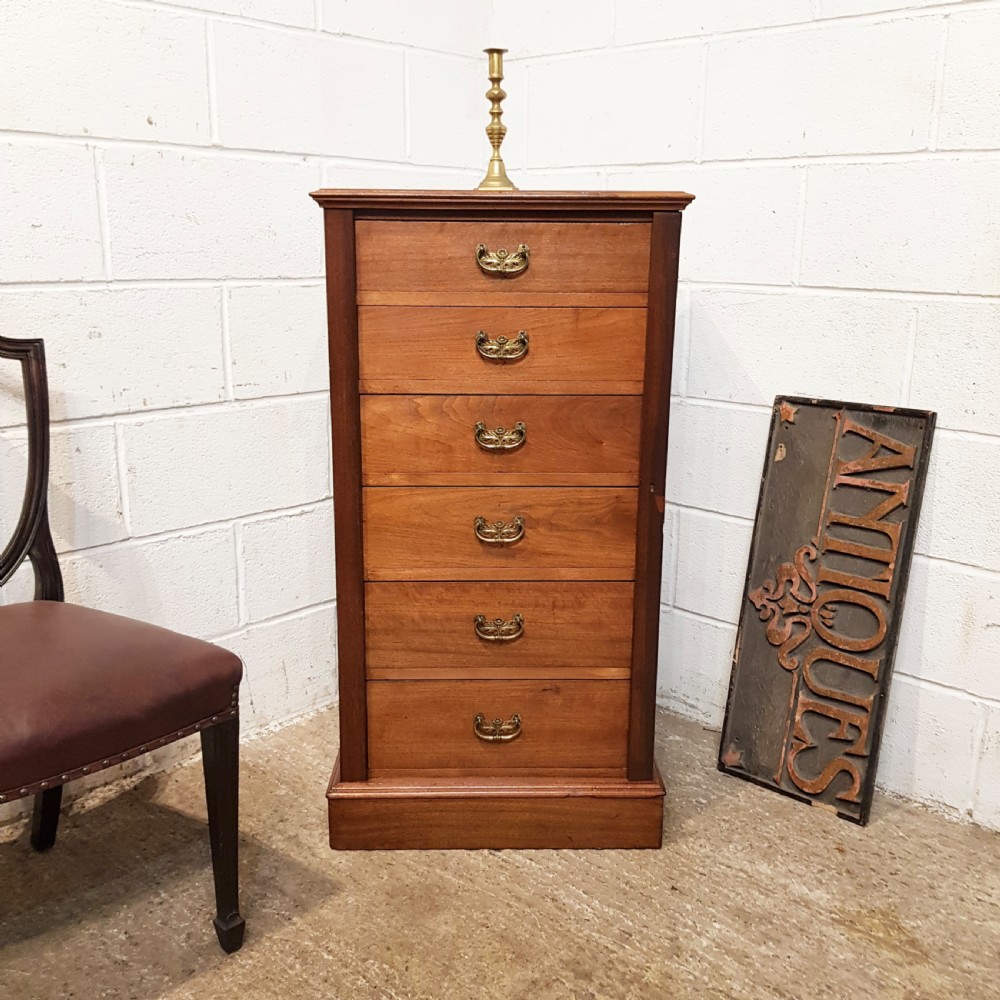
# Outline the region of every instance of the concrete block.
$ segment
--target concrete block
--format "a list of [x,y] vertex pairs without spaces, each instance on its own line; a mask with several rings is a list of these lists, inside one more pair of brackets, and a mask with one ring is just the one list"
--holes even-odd
[[245,670],[241,693],[241,711],[245,727],[251,731],[286,720],[329,703],[336,698],[336,672],[335,607],[330,604],[278,621],[255,625],[225,639],[223,644],[243,658]]
[[735,3],[730,0],[700,0],[697,4],[685,0],[629,0],[616,5],[615,43],[621,45],[739,30],[743,29],[808,21],[813,17],[813,0],[769,0],[765,3]]
[[[50,523],[56,548],[60,552],[105,544],[127,537],[121,506],[117,469],[114,427],[105,426],[55,427],[50,435],[50,478],[48,494]],[[0,432],[0,525],[0,535],[6,544],[19,517],[26,483],[28,446],[26,432],[19,430]]]
[[950,18],[937,145],[941,148],[1000,148],[1000,122],[996,109],[1000,104],[1000,64],[996,57],[997,45],[1000,38],[1000,12],[994,9],[953,14]]
[[877,786],[889,792],[967,812],[971,804],[973,768],[980,708],[976,702],[948,690],[918,683],[904,676],[894,678],[889,698],[877,778]]
[[566,168],[541,169],[512,167],[511,163],[504,154],[504,159],[508,168],[508,172],[519,186],[532,190],[565,191],[599,191],[605,188],[605,179],[603,171],[597,168],[588,168],[577,170]]
[[485,169],[485,163],[482,170],[470,166],[462,169],[405,164],[397,164],[392,166],[331,161],[323,163],[323,187],[374,189],[391,188],[412,190],[459,189],[471,189],[477,185]]
[[[27,461],[26,456],[26,443],[22,429],[2,429],[0,433],[0,465],[4,470],[4,476],[0,483],[0,536],[3,540],[2,544],[6,546],[18,522],[23,502]],[[0,595],[7,596],[4,590],[0,587]]]
[[683,214],[680,269],[681,280],[773,284],[790,284],[794,275],[794,262],[800,198],[801,170],[797,168],[747,165],[720,167],[687,165],[608,172],[608,189],[668,191],[679,190],[694,194],[696,199]]
[[228,526],[204,532],[92,550],[61,559],[68,601],[142,620],[201,638],[211,638],[236,628],[238,621],[236,562],[232,528]]
[[665,511],[664,524],[663,555],[661,573],[661,591],[660,598],[661,604],[674,605],[676,585],[676,565],[678,510],[673,507],[667,507]]
[[279,285],[233,286],[227,290],[233,392],[237,399],[327,390],[329,386],[325,304],[325,287],[320,284],[306,285]]
[[696,404],[675,401],[671,407],[670,441],[667,468],[667,500],[684,506],[749,518],[755,515],[771,412]]
[[[9,581],[0,591],[0,604],[11,604],[26,601],[33,600],[35,583],[33,571],[29,562],[25,561],[20,566]],[[13,530],[13,523],[3,521],[5,514],[0,514],[0,526],[5,532],[6,537],[10,537]]]
[[[221,294],[218,288],[116,288],[16,291],[0,293],[0,330],[18,336],[43,336],[46,343],[51,419],[62,420],[218,401],[224,398],[221,322]],[[0,424],[20,421],[24,397],[3,392],[4,381],[0,381]]]
[[1000,252],[1000,213],[986,209],[994,204],[1000,183],[1000,161],[959,158],[905,162],[810,166],[802,250],[801,284],[1000,295],[1000,273],[994,264]]
[[748,555],[753,527],[752,523],[719,516],[715,514],[685,509],[679,511],[676,606],[691,612],[734,624],[738,623],[742,603]]
[[[127,535],[120,493],[114,427],[109,425],[70,427],[53,428],[50,438],[50,478],[48,495],[50,522],[56,547],[59,552],[96,546],[124,539]],[[0,462],[5,471],[10,467],[6,462]]]
[[162,10],[105,3],[61,3],[56,0],[11,0],[4,4],[5,39],[4,56],[0,61],[0,93],[4,94],[3,129],[190,143],[210,143],[207,65],[204,25],[200,19],[175,15]]
[[509,47],[508,59],[514,60],[529,56],[548,55],[607,47],[611,44],[614,28],[614,3],[581,4],[572,0],[504,0],[494,5],[490,45],[505,45]]
[[484,130],[488,119],[488,104],[482,95],[489,82],[485,75],[487,59],[463,59],[437,53],[412,51],[407,54],[406,110],[408,140],[407,157],[419,163],[459,167],[475,166],[484,172],[491,152]]
[[115,278],[200,278],[317,277],[321,275],[322,234],[319,214],[307,194],[319,184],[319,168],[314,164],[162,150],[113,148],[104,151],[113,273]]
[[831,18],[862,14],[911,9],[932,6],[942,6],[959,2],[959,0],[818,0],[818,15],[823,18]]
[[[503,122],[508,128],[502,147],[502,155],[506,166],[515,184],[524,190],[534,186],[534,181],[529,182],[524,174],[525,170],[536,165],[528,158],[529,114],[533,106],[532,97],[532,63],[528,61],[508,60],[505,64],[505,78],[502,85],[509,95],[503,105]],[[484,175],[491,150],[485,134],[485,127],[489,122],[489,104],[483,99],[480,112],[486,110],[486,117],[477,119],[477,127],[474,131],[482,137],[485,147],[481,147],[474,161],[477,185]],[[476,92],[485,96],[485,91],[476,86]],[[486,72],[484,62],[481,71]],[[485,77],[485,83],[489,86],[489,80]]]
[[[25,401],[21,368],[18,364],[5,361],[0,366],[0,427],[9,429],[24,425],[26,421]],[[8,326],[0,319],[0,333],[14,333],[18,328]]]
[[715,728],[722,727],[737,627],[713,622],[664,607],[661,611],[657,700],[674,711]]
[[127,425],[123,428],[128,497],[133,534],[142,535],[307,504],[324,498],[328,492],[327,406],[322,399],[311,399],[182,413]]
[[488,44],[506,44],[509,38],[496,43],[486,41],[491,12],[489,3],[471,3],[466,0],[424,0],[417,13],[410,0],[381,0],[377,3],[360,3],[355,0],[324,0],[322,12],[323,31],[409,46],[465,54],[476,53]]
[[996,503],[1000,490],[1000,439],[968,436],[944,431],[936,434],[932,449],[920,522],[915,542],[916,552],[990,569],[1000,569],[1000,505]]
[[187,7],[193,10],[211,12],[257,20],[268,21],[290,26],[315,27],[315,9],[313,0],[172,0],[174,6]]
[[[943,31],[943,19],[922,18],[887,22],[805,27],[790,33],[743,36],[713,41],[709,53],[703,156],[707,159],[724,159],[881,152],[928,148],[939,46]],[[872,58],[872,52],[893,52],[893,58]]]
[[[567,59],[540,60],[532,64],[530,81],[531,103],[528,125],[529,166],[535,167],[582,166],[613,164],[636,164],[692,160],[696,155],[699,124],[699,95],[703,53],[699,44],[691,43],[653,50],[627,51],[608,50]],[[581,89],[586,96],[571,113],[567,108],[567,95]],[[651,103],[653,95],[670,94],[670,101]]]
[[687,393],[694,397],[769,405],[778,393],[841,399],[857,399],[878,404],[899,405],[915,309],[914,304],[880,297],[851,297],[831,295],[718,290],[694,287],[692,291],[692,327]]
[[973,818],[976,822],[996,830],[1000,830],[1000,707],[993,705],[985,709],[987,718],[983,743],[979,753],[978,782],[974,793],[973,810]]
[[399,160],[404,153],[403,52],[323,35],[286,34],[263,27],[231,23],[213,25],[219,131],[223,145],[240,148]]
[[1000,368],[1000,303],[952,298],[921,302],[918,307],[918,326],[909,399],[909,405],[938,412],[938,427],[994,434],[1000,429],[1000,386],[993,374]]
[[16,144],[0,145],[0,175],[3,179],[4,196],[0,201],[0,283],[47,281],[93,280],[104,276],[93,155],[90,149],[79,146]]
[[671,396],[686,396],[690,353],[691,315],[693,296],[691,286],[685,282],[678,285],[677,294],[671,386]]
[[251,623],[335,599],[333,506],[329,501],[316,507],[279,516],[250,520],[239,525],[246,614]]
[[895,662],[897,672],[960,690],[969,694],[1000,701],[1000,672],[994,666],[1000,663],[1000,575],[918,556],[913,561]]

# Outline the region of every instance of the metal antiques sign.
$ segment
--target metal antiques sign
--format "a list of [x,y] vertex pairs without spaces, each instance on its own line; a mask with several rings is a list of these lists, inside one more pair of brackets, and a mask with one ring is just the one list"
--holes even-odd
[[793,397],[775,399],[720,751],[719,769],[836,811],[842,817],[865,824],[870,808],[886,700],[935,419],[933,412],[874,407]]

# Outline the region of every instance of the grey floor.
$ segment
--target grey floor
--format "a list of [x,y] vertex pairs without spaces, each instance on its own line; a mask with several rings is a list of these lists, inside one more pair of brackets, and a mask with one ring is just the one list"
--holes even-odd
[[46,857],[30,853],[22,826],[0,834],[0,997],[6,998],[351,998],[518,1000],[525,998],[751,998],[922,1000],[1000,997],[1000,835],[946,820],[913,806],[876,798],[872,823],[865,830],[725,776],[714,770],[716,734],[663,713],[659,719],[659,759],[668,787],[665,844],[660,851],[332,853],[325,844],[325,786],[337,743],[336,714],[325,712],[245,746],[243,756],[243,902],[249,930],[243,951],[227,958],[217,949],[210,923],[211,888],[199,766],[177,767],[97,805],[80,804],[64,818],[58,846]]

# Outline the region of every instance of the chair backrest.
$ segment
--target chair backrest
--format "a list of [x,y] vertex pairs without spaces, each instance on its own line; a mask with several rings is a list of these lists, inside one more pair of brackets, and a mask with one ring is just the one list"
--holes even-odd
[[36,600],[64,600],[63,582],[50,530],[47,507],[49,468],[49,414],[47,381],[43,339],[9,339],[0,334],[0,358],[20,361],[25,397],[28,442],[27,482],[21,512],[12,537],[0,553],[0,587],[8,582],[25,558],[30,559],[34,571]]

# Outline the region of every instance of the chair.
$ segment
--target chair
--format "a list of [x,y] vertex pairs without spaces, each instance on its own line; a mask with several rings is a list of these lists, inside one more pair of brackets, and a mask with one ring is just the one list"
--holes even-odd
[[47,851],[55,844],[63,784],[198,732],[201,739],[216,901],[215,929],[223,951],[234,952],[242,945],[245,923],[238,908],[238,694],[243,668],[239,657],[214,645],[131,619],[65,603],[62,578],[48,522],[47,505],[49,442],[47,384],[43,341],[0,338],[0,358],[21,362],[27,412],[28,446],[27,484],[22,509],[11,540],[0,553],[0,587],[7,583],[25,558],[31,560],[35,581],[34,601],[0,606],[0,804],[35,795],[31,842],[36,851]]

